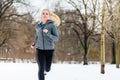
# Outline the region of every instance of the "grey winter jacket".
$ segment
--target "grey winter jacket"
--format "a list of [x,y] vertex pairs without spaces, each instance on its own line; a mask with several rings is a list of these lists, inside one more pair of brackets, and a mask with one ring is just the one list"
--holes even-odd
[[50,50],[54,49],[54,42],[57,41],[58,41],[58,34],[57,27],[55,26],[53,21],[51,20],[47,20],[46,25],[45,23],[44,29],[47,29],[49,31],[47,33],[43,32],[43,29],[39,26],[41,25],[37,24],[36,29],[36,36],[34,42],[35,47],[42,50]]

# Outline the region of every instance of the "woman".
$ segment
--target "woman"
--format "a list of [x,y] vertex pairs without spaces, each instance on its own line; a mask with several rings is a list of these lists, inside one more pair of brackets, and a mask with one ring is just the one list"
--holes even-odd
[[56,24],[58,25],[60,24],[60,20],[58,16],[52,13],[47,9],[43,9],[42,12],[41,16],[42,18],[41,22],[39,23],[41,24],[37,24],[36,29],[36,35],[34,43],[31,45],[31,48],[34,48],[35,45],[36,49],[36,58],[38,65],[39,69],[38,76],[39,80],[45,80],[44,76],[46,73],[44,72],[49,72],[51,68],[52,61],[54,52],[54,42],[57,41],[58,41],[58,35],[57,26],[56,28],[54,21],[53,21],[54,19],[56,23],[57,22]]

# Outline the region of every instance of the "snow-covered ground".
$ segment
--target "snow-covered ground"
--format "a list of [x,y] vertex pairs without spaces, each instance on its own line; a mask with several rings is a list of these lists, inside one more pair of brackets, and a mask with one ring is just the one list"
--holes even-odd
[[[105,74],[101,74],[100,71],[100,65],[99,63],[97,64],[89,64],[88,66],[84,66],[81,64],[53,64],[52,67],[51,72],[49,72],[46,76],[46,80],[120,80],[120,69],[116,69],[116,66],[115,65],[107,64],[105,66]],[[37,77],[38,68],[36,63],[0,63],[0,80],[38,80]]]

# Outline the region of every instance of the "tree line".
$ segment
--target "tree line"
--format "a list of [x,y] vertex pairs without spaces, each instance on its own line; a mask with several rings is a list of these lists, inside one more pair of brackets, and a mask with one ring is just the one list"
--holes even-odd
[[[56,50],[55,53],[55,57],[54,62],[61,61],[74,61],[83,62],[84,65],[88,64],[88,61],[100,61],[100,32],[102,12],[101,0],[88,0],[86,3],[86,0],[79,0],[73,1],[75,0],[70,0],[66,2],[71,5],[75,9],[71,10],[65,10],[61,7],[57,6],[54,11],[61,19],[62,24],[58,27],[59,33],[59,40],[55,45]],[[34,39],[35,32],[34,28],[36,24],[35,20],[29,12],[23,14],[19,14],[13,4],[14,3],[19,3],[28,6],[28,2],[27,4],[24,0],[2,0],[0,3],[0,36],[1,34],[0,41],[0,57],[10,58],[8,57],[24,59],[25,58],[30,59],[34,59],[35,57],[35,50],[30,49],[30,46]],[[120,57],[119,52],[119,26],[120,8],[120,4],[119,0],[106,0],[106,5],[105,26],[105,49],[106,61],[112,63],[116,63],[117,60],[118,62]],[[59,2],[58,2],[58,6],[61,3]]]

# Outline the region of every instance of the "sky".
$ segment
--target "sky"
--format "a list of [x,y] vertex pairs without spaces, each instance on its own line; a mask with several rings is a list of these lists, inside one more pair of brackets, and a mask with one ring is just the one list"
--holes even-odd
[[34,17],[35,21],[39,21],[40,20],[40,16],[42,9],[46,9],[46,8],[50,10],[50,11],[54,11],[54,9],[58,2],[60,2],[60,6],[63,8],[64,7],[65,8],[69,8],[69,4],[68,6],[66,2],[65,1],[65,0],[28,0],[30,3],[31,7],[24,8],[26,7],[22,6],[24,7],[20,6],[18,9],[18,11],[21,13],[27,12],[25,11],[31,12],[32,16]]
[[66,0],[36,0],[32,1],[34,0],[29,0],[33,6],[35,6],[37,8],[41,8],[41,9],[45,8],[49,8],[51,11],[59,1],[60,2],[60,6],[66,8],[71,8],[71,6],[66,3]]
[[43,11],[41,10],[46,8],[49,9],[51,11],[55,10],[54,9],[55,4],[56,5],[59,0],[29,0],[32,6],[33,6],[32,9],[34,11],[35,11],[37,12],[33,14],[33,15],[37,21],[40,19],[40,12]]
[[41,9],[46,8],[52,6],[52,3],[53,5],[56,1],[51,2],[51,0],[30,0],[31,5],[32,5],[37,9]]
[[59,0],[28,0],[27,3],[30,3],[30,6],[26,6],[19,4],[13,4],[16,6],[17,10],[20,14],[23,13],[30,12],[35,19],[38,20],[40,17],[40,11],[41,13],[42,9],[46,9],[46,8],[50,10],[51,11],[55,10],[54,9],[55,4],[56,5],[58,1],[61,1]]
[[[75,9],[72,7],[73,6],[67,3],[68,0],[28,0],[28,2],[30,2],[31,7],[27,7],[27,10],[25,7],[27,6],[23,7],[22,6],[18,7],[21,9],[18,9],[20,13],[21,12],[27,12],[25,11],[31,12],[32,16],[34,17],[36,21],[39,21],[40,17],[41,12],[40,14],[41,11],[43,11],[41,10],[46,8],[50,10],[50,11],[54,11],[54,8],[57,7],[58,3],[61,3],[59,4],[62,9]],[[79,4],[81,3],[76,0],[74,0],[72,1],[76,2],[77,5],[81,5]],[[84,13],[84,10],[83,11]]]
[[[71,5],[66,2],[68,0],[29,0],[31,5],[34,6],[29,10],[35,11],[37,12],[33,14],[33,17],[38,21],[40,18],[40,12],[43,11],[41,10],[46,8],[49,9],[50,11],[54,11],[54,8],[57,7],[58,3],[61,3],[59,4],[62,9],[74,9]],[[59,6],[58,5],[58,7],[59,7]]]

